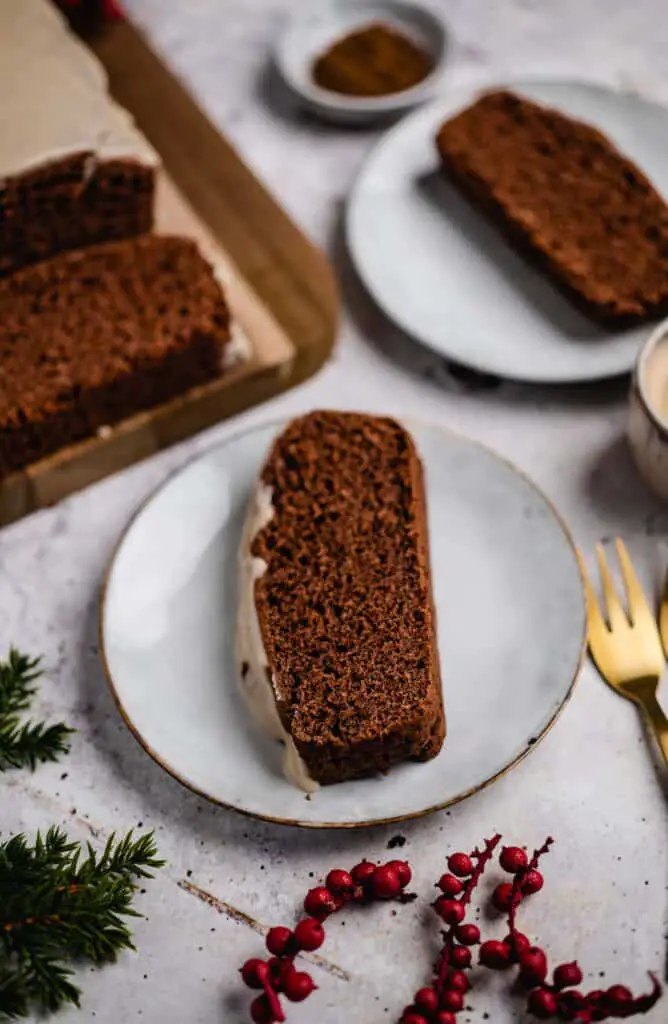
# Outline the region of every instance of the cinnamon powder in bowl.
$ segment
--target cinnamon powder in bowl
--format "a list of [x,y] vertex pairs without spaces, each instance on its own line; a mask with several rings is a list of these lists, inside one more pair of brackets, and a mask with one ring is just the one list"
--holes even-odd
[[426,78],[433,69],[434,61],[429,53],[405,34],[390,25],[377,22],[352,32],[337,41],[314,62],[313,69],[313,79],[317,85],[332,92],[356,97],[388,96],[416,86]]
[[397,115],[432,97],[441,84],[447,46],[447,32],[444,24],[433,8],[414,0],[325,0],[297,13],[278,41],[275,53],[276,66],[290,92],[308,109],[331,121],[361,124]]

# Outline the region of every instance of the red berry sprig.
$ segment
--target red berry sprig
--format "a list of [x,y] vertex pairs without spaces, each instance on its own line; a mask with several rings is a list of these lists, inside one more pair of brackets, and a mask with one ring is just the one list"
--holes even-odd
[[[550,975],[547,953],[516,929],[516,917],[520,904],[543,888],[544,878],[537,865],[553,843],[551,836],[530,858],[521,847],[503,847],[499,857],[500,867],[514,878],[496,886],[491,900],[495,908],[508,917],[508,933],[503,941],[487,940],[480,945],[479,962],[494,971],[518,967],[518,983],[526,989],[528,1013],[541,1020],[576,1021],[585,1024],[649,1012],[663,992],[656,976],[650,973],[653,990],[637,998],[621,984],[583,994],[578,988],[584,976],[576,961],[559,964]],[[249,959],[240,970],[247,987],[261,991],[251,1004],[250,1013],[253,1024],[280,1024],[285,1018],[279,995],[294,1003],[304,1000],[316,989],[310,974],[294,967],[298,954],[318,950],[325,940],[323,921],[349,903],[368,904],[377,900],[397,900],[406,902],[416,897],[404,891],[411,880],[411,869],[407,862],[395,860],[380,866],[364,860],[348,872],[336,869],[329,872],[325,885],[310,889],[303,903],[307,915],[292,929],[280,926],[271,929],[265,937],[269,960]],[[432,906],[447,928],[443,933],[443,948],[434,969],[431,984],[419,989],[401,1017],[401,1024],[455,1024],[470,985],[466,971],[473,965],[471,947],[481,943],[480,928],[466,919],[466,908],[502,837],[498,834],[470,854],[456,852],[448,858],[448,870],[437,883],[441,893]]]
[[513,883],[502,883],[493,891],[492,902],[494,907],[508,914],[509,933],[502,942],[488,941],[482,944],[479,955],[480,963],[491,969],[503,970],[515,965],[519,967],[518,978],[520,984],[528,990],[527,1007],[529,1013],[540,1020],[578,1021],[585,1024],[644,1013],[654,1006],[661,994],[661,987],[656,977],[650,973],[653,987],[651,992],[635,998],[625,986],[615,985],[607,989],[583,993],[576,988],[583,982],[583,973],[576,961],[559,964],[552,973],[552,983],[548,982],[549,968],[547,955],[539,946],[531,945],[527,937],[517,930],[516,919],[518,908],[524,897],[535,894],[544,887],[543,875],[537,870],[539,861],[554,842],[550,836],[529,861],[523,849],[508,846],[502,850],[499,861],[502,868],[513,876]]
[[501,835],[495,835],[492,839],[486,840],[482,851],[476,848],[470,855],[459,852],[452,854],[447,860],[448,872],[442,875],[437,884],[442,893],[433,904],[434,911],[448,927],[443,933],[443,947],[435,968],[431,985],[417,991],[412,1004],[406,1007],[401,1018],[401,1024],[456,1024],[456,1015],[464,1008],[464,997],[470,986],[466,972],[472,965],[471,947],[480,942],[480,931],[477,925],[465,921],[467,907],[477,886],[501,839]]
[[242,980],[249,988],[263,991],[251,1003],[250,1016],[254,1024],[276,1024],[286,1020],[279,996],[283,995],[289,1002],[300,1002],[309,997],[316,988],[310,973],[295,968],[295,959],[301,952],[313,952],[321,947],[325,939],[324,921],[348,903],[369,904],[378,900],[409,899],[404,890],[411,880],[412,872],[406,861],[395,860],[379,866],[365,860],[354,867],[351,872],[335,869],[329,872],[324,886],[312,888],[305,897],[304,908],[308,916],[301,919],[293,929],[278,925],[268,931],[266,938],[266,948],[271,956],[267,961],[256,959],[248,960],[241,969]]

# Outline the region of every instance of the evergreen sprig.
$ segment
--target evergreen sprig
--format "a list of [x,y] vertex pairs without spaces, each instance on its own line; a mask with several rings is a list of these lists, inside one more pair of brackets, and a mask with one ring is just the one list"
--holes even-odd
[[[69,749],[68,739],[72,732],[63,722],[50,725],[43,723],[21,723],[20,714],[29,708],[36,691],[35,681],[42,675],[39,659],[32,659],[11,648],[7,659],[0,662],[0,772],[13,768],[35,768],[37,763],[56,760]],[[3,982],[0,976],[0,991]]]
[[132,905],[139,879],[150,877],[164,862],[159,860],[152,832],[135,838],[132,831],[119,841],[113,834],[100,855],[92,846],[70,841],[61,829],[52,826],[45,835],[38,833],[32,846],[22,833],[0,843],[0,1019],[14,1019],[28,1016],[31,1011],[53,1012],[69,1002],[79,1006],[80,991],[73,982],[69,963],[84,960],[97,964],[114,961],[121,950],[133,948],[131,933],[123,918],[139,916]]

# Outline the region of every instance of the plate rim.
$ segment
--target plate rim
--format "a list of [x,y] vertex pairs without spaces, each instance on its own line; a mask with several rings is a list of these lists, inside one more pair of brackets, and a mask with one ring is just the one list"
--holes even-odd
[[114,703],[124,723],[134,738],[154,762],[172,778],[194,794],[217,806],[233,811],[253,820],[304,829],[346,831],[397,824],[422,818],[447,809],[485,790],[520,764],[547,736],[571,700],[585,661],[587,649],[587,631],[585,582],[576,544],[563,516],[538,484],[510,459],[482,441],[450,427],[417,416],[386,413],[372,413],[369,415],[386,415],[408,426],[412,423],[435,429],[474,446],[497,459],[522,479],[547,506],[572,552],[579,579],[582,599],[582,620],[579,650],[573,674],[566,692],[541,731],[531,738],[517,755],[501,769],[474,786],[446,800],[419,810],[397,815],[361,821],[317,821],[283,817],[239,807],[202,789],[166,762],[143,736],[124,707],[116,686],[107,656],[104,625],[110,580],[116,561],[127,538],[142,514],[171,482],[216,451],[227,448],[246,435],[286,425],[294,416],[273,418],[235,431],[228,437],[212,445],[172,471],[144,497],[122,529],[106,565],[99,594],[97,622],[98,646],[103,673]]
[[[491,374],[505,381],[544,387],[574,386],[612,380],[631,374],[643,342],[620,368],[586,372],[581,375],[554,376],[526,373],[510,375],[476,360],[475,355],[464,359],[437,348],[425,332],[417,329],[398,313],[391,312],[379,290],[364,271],[357,256],[357,248],[353,241],[353,218],[371,164],[406,126],[408,122],[442,106],[447,111],[452,112],[484,92],[505,89],[520,89],[524,87],[561,86],[581,88],[622,98],[628,97],[661,110],[668,116],[668,105],[636,91],[594,79],[554,76],[510,77],[492,81],[461,85],[446,94],[438,95],[411,111],[381,136],[366,156],[355,178],[346,200],[343,214],[345,242],[348,254],[358,278],[373,301],[386,318],[406,334],[443,359],[482,374]],[[651,321],[645,325],[649,331],[654,326]]]

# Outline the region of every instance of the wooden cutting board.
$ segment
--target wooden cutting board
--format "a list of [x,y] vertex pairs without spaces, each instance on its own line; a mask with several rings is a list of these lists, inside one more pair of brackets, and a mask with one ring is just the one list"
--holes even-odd
[[90,484],[199,431],[301,383],[321,367],[332,350],[338,319],[338,296],[334,275],[323,253],[304,236],[153,51],[135,27],[127,21],[111,23],[89,43],[108,71],[112,94],[129,111],[162,158],[164,170],[157,186],[156,229],[195,237],[207,256],[224,269],[232,312],[252,345],[252,359],[223,377],[148,412],[131,417],[98,436],[69,447],[0,482],[0,525],[5,525],[37,509],[45,507]]

